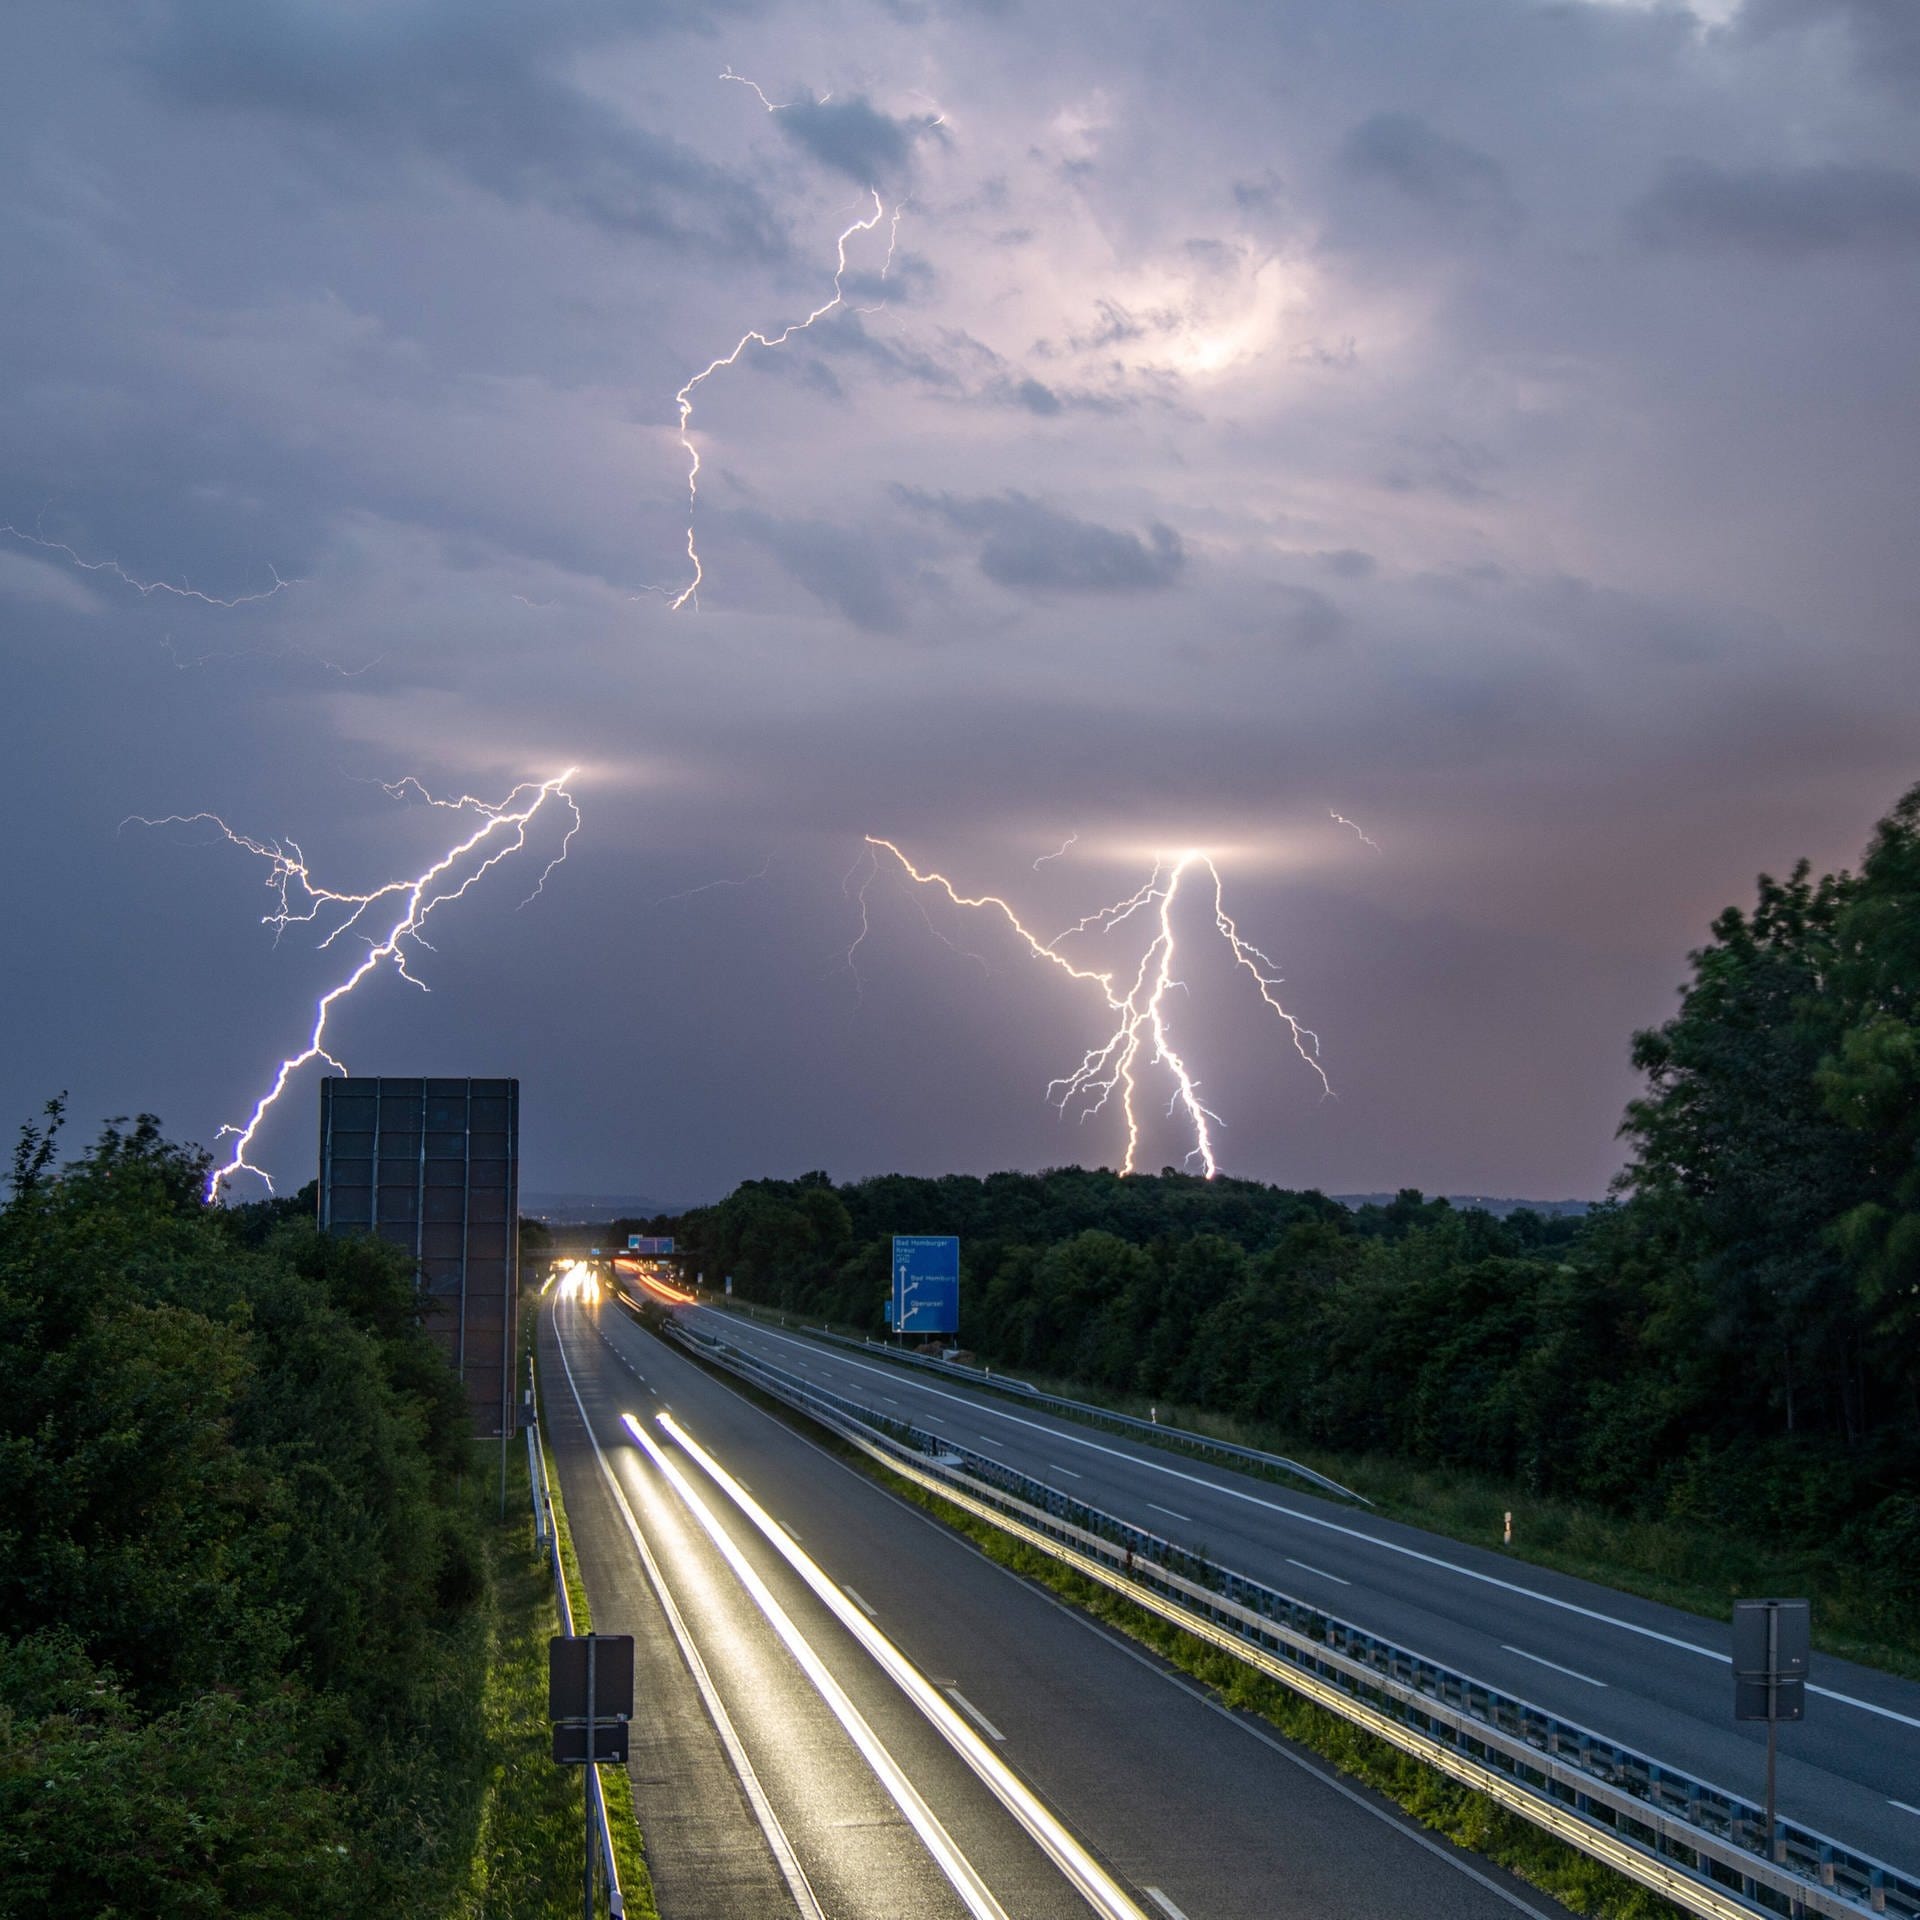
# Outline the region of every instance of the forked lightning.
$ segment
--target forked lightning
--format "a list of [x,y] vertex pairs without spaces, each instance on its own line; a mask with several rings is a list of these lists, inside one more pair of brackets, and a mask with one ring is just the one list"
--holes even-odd
[[566,785],[578,769],[571,768],[542,782],[520,782],[498,803],[466,795],[453,799],[438,799],[411,775],[385,787],[397,800],[416,795],[434,807],[478,817],[479,825],[415,877],[390,881],[360,894],[318,885],[297,842],[260,841],[237,831],[211,812],[137,819],[143,825],[208,824],[233,844],[268,863],[266,885],[277,903],[262,919],[278,936],[294,925],[322,925],[321,951],[348,934],[366,943],[367,951],[337,984],[319,997],[306,1045],[282,1060],[244,1125],[222,1125],[218,1136],[231,1142],[227,1159],[209,1174],[204,1195],[211,1203],[240,1172],[253,1173],[272,1191],[271,1177],[247,1158],[262,1124],[296,1072],[317,1059],[339,1072],[347,1071],[327,1046],[327,1027],[334,1008],[376,970],[389,963],[404,980],[427,990],[408,966],[408,946],[429,947],[422,930],[435,909],[462,896],[494,866],[526,846],[529,827],[551,801],[569,817],[559,845],[527,899],[537,897],[551,872],[565,860],[571,840],[581,823],[580,808]]
[[[1168,991],[1182,984],[1175,976],[1175,903],[1184,877],[1199,868],[1211,879],[1213,924],[1237,964],[1250,974],[1262,1001],[1285,1027],[1299,1055],[1329,1094],[1332,1089],[1320,1061],[1318,1037],[1295,1018],[1277,997],[1281,981],[1275,962],[1242,935],[1224,903],[1224,881],[1213,858],[1193,849],[1157,861],[1150,877],[1131,894],[1094,911],[1049,940],[1033,933],[1007,901],[996,895],[966,896],[942,873],[921,869],[892,841],[869,834],[866,846],[890,853],[915,883],[940,888],[956,906],[996,909],[1034,957],[1099,990],[1116,1022],[1105,1040],[1089,1048],[1074,1071],[1049,1082],[1049,1098],[1065,1112],[1077,1105],[1084,1118],[1117,1097],[1126,1133],[1121,1173],[1134,1172],[1142,1134],[1136,1102],[1144,1069],[1163,1067],[1173,1083],[1169,1111],[1184,1113],[1194,1141],[1186,1159],[1199,1161],[1208,1179],[1219,1171],[1213,1130],[1223,1123],[1200,1097],[1200,1083],[1173,1042],[1167,1011]],[[1133,968],[1086,965],[1062,952],[1063,943],[1091,934],[1105,934],[1140,913],[1147,914],[1151,937]],[[865,889],[862,885],[862,930],[855,949],[866,935]]]

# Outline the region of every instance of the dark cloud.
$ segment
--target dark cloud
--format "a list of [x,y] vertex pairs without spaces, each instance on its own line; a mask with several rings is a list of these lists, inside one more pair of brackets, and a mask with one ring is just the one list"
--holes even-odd
[[1160,590],[1170,586],[1185,566],[1184,545],[1175,530],[1157,521],[1148,528],[1147,537],[1076,518],[1013,490],[996,496],[964,497],[902,488],[897,492],[910,505],[935,515],[959,531],[983,536],[978,560],[982,572],[1001,585],[1025,590],[1125,594]]
[[1745,32],[1757,38],[1787,30],[1827,28],[1843,31],[1851,42],[1861,72],[1870,79],[1910,94],[1920,94],[1920,9],[1910,0],[1747,0],[1738,22]]
[[1791,258],[1842,251],[1907,252],[1920,247],[1920,176],[1888,168],[1837,164],[1797,169],[1724,170],[1700,159],[1670,161],[1651,191],[1629,211],[1630,230],[1647,246],[1666,249],[1716,249]]
[[937,115],[896,118],[878,110],[864,94],[844,99],[806,100],[782,107],[775,117],[782,133],[821,164],[865,186],[883,188],[902,183],[911,170],[914,145],[938,128]]
[[1374,555],[1362,550],[1347,548],[1320,551],[1314,557],[1325,570],[1340,578],[1359,579],[1372,577],[1378,569]]
[[1519,211],[1502,166],[1487,154],[1439,131],[1417,116],[1403,111],[1375,114],[1352,129],[1340,150],[1342,163],[1356,178],[1385,184],[1425,211],[1457,224],[1473,223],[1506,230],[1519,222]]
[[146,51],[146,69],[165,94],[196,109],[276,115],[333,138],[330,163],[337,184],[355,176],[368,194],[390,192],[394,185],[385,162],[405,153],[437,161],[504,199],[546,206],[614,230],[770,258],[785,244],[759,192],[683,145],[635,125],[557,75],[562,59],[600,41],[677,24],[688,9],[660,6],[631,12],[594,0],[528,10],[497,0],[353,10],[288,4],[288,0],[203,0],[179,9],[156,31]]
[[810,519],[782,519],[747,509],[730,516],[730,523],[759,541],[803,588],[865,632],[890,634],[900,632],[908,623],[901,562],[866,533]]

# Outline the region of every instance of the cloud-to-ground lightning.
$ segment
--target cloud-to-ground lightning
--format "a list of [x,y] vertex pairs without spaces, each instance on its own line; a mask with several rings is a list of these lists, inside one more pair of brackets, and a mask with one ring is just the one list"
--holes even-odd
[[282,578],[271,564],[267,569],[273,580],[272,587],[228,597],[214,596],[188,585],[159,580],[141,580],[112,559],[87,560],[73,546],[0,522],[0,532],[65,557],[78,569],[92,573],[105,573],[135,590],[144,598],[167,595],[222,609],[232,609],[270,599],[302,582]]
[[328,1044],[328,1025],[335,1008],[378,969],[390,964],[402,978],[426,991],[425,983],[408,969],[409,947],[432,950],[422,931],[434,909],[462,897],[493,867],[525,847],[532,822],[551,802],[569,816],[561,841],[527,899],[537,898],[554,869],[562,863],[582,819],[567,783],[578,769],[570,768],[544,781],[519,783],[498,803],[467,795],[439,799],[411,775],[383,786],[398,800],[416,795],[434,807],[477,817],[477,826],[416,876],[389,881],[361,893],[339,891],[317,883],[297,842],[254,839],[207,812],[135,820],[144,825],[203,824],[216,828],[229,842],[268,863],[265,884],[277,903],[262,918],[278,937],[293,925],[316,925],[325,929],[317,944],[324,952],[348,934],[366,943],[366,952],[315,1004],[312,1026],[304,1046],[283,1059],[243,1125],[222,1125],[218,1136],[231,1142],[226,1161],[209,1172],[205,1194],[210,1203],[242,1172],[253,1173],[272,1191],[271,1177],[247,1158],[262,1125],[296,1072],[316,1060],[345,1073]]
[[[1094,911],[1049,940],[1035,934],[1006,900],[996,894],[964,895],[943,873],[919,868],[894,842],[871,834],[865,838],[871,855],[884,848],[916,884],[939,888],[957,906],[996,910],[1035,958],[1098,990],[1115,1022],[1107,1038],[1089,1047],[1076,1069],[1049,1082],[1048,1096],[1064,1113],[1077,1105],[1084,1119],[1117,1098],[1126,1136],[1120,1172],[1134,1172],[1141,1132],[1137,1103],[1143,1070],[1162,1067],[1173,1084],[1168,1112],[1184,1114],[1194,1141],[1186,1159],[1199,1161],[1209,1179],[1219,1171],[1213,1131],[1224,1123],[1201,1099],[1199,1081],[1174,1043],[1167,1009],[1169,991],[1184,984],[1175,976],[1175,903],[1184,877],[1199,869],[1212,881],[1212,923],[1236,963],[1252,976],[1261,1000],[1285,1027],[1298,1054],[1329,1094],[1332,1089],[1319,1058],[1319,1037],[1297,1020],[1277,996],[1281,980],[1274,960],[1244,937],[1225,906],[1224,880],[1213,857],[1197,849],[1162,858],[1135,892]],[[1061,951],[1066,942],[1095,933],[1104,935],[1145,911],[1151,934],[1135,966],[1092,966]],[[862,936],[866,933],[865,889],[862,885]]]
[[1371,837],[1366,831],[1355,822],[1335,811],[1330,810],[1329,817],[1338,824],[1353,831],[1363,843],[1377,852],[1383,851],[1378,842]]

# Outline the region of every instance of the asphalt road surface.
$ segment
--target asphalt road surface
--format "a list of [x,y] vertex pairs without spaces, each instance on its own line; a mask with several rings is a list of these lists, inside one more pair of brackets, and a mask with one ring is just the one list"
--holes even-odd
[[[1116,1888],[1118,1913],[1165,1920],[1381,1920],[1415,1910],[1426,1920],[1509,1920],[1563,1910],[1485,1863],[1451,1848],[1141,1652],[1003,1569],[642,1329],[615,1306],[558,1300],[541,1317],[543,1408],[597,1630],[635,1634],[638,1655],[630,1772],[667,1920],[747,1920],[799,1913],[854,1920],[992,1913],[1033,1920],[1101,1911],[1061,1870],[1059,1848],[1080,1848]],[[841,1618],[857,1612],[1003,1770],[1010,1789],[993,1790]],[[839,1605],[838,1615],[687,1446],[690,1441],[739,1484]],[[786,1614],[788,1632],[865,1726],[865,1752],[748,1585]],[[919,1830],[883,1783],[875,1751],[919,1799]],[[708,1509],[734,1556],[725,1558],[674,1483],[674,1474]]]
[[[1758,1799],[1764,1779],[1764,1727],[1733,1722],[1728,1625],[1528,1565],[1280,1484],[1103,1432],[941,1376],[776,1330],[733,1313],[689,1308],[695,1324],[837,1393],[978,1451],[1280,1591],[1711,1783]],[[1908,1872],[1920,1872],[1920,1684],[1816,1653],[1805,1721],[1780,1727],[1779,1804],[1784,1814]]]

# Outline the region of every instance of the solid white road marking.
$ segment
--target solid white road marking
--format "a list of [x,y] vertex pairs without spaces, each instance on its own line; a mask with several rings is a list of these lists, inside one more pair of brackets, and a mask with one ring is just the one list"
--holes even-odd
[[[1325,1518],[1061,1429],[916,1382],[916,1389],[1050,1436],[1054,1440],[1079,1446],[1213,1491],[1465,1578],[1730,1666],[1730,1654],[1495,1576]],[[1806,1691],[1918,1730],[1920,1718],[1809,1682]],[[870,1363],[842,1357],[841,1365],[892,1378],[897,1377]],[[768,1335],[789,1345],[803,1344],[786,1336]]]
[[1397,1809],[1380,1805],[1179,1675],[1157,1664],[1149,1655],[1048,1592],[1002,1566],[970,1540],[953,1534],[944,1524],[867,1477],[847,1461],[832,1454],[766,1410],[755,1406],[761,1417],[835,1468],[873,1489],[910,1519],[958,1546],[1003,1577],[1016,1582],[1081,1629],[1095,1635],[1117,1653],[1143,1667],[1207,1711],[1214,1713],[1406,1840],[1482,1886],[1485,1890],[1532,1920],[1542,1920],[1542,1910],[1468,1862],[1458,1849],[1430,1838]]
[[996,1726],[953,1685],[948,1685],[943,1689],[955,1703],[995,1742],[1004,1742],[1005,1736]]
[[[669,1483],[825,1703],[975,1920],[1009,1920],[999,1902],[813,1647],[686,1476],[629,1414],[622,1417],[625,1425]],[[793,1555],[782,1543],[781,1530],[771,1521],[767,1536],[791,1562]],[[843,1617],[866,1624],[858,1613],[849,1612]]]
[[1346,1586],[1353,1585],[1352,1581],[1289,1557],[1287,1564],[1316,1575],[1318,1577]]
[[1143,1890],[1170,1920],[1188,1920],[1187,1916],[1160,1888],[1148,1886]]
[[1503,1650],[1595,1687],[1605,1689],[1607,1683],[1523,1649],[1502,1643]]
[[648,1578],[719,1738],[803,1920],[825,1920],[825,1916],[785,1832],[769,1800],[659,1566],[588,1422],[556,1318],[554,1329],[556,1343],[582,1425]]
[[1147,1505],[1155,1511],[1162,1513],[1188,1524],[1194,1524],[1190,1516],[1167,1507],[1149,1501]]
[[[660,1424],[752,1525],[763,1535],[889,1677],[895,1682],[1095,1912],[1109,1920],[1148,1920],[1142,1911],[1062,1822],[986,1744],[949,1702],[876,1625],[861,1616],[811,1557],[784,1542],[781,1528],[678,1423],[662,1417]],[[684,1479],[630,1416],[624,1416],[630,1430],[671,1475]]]

